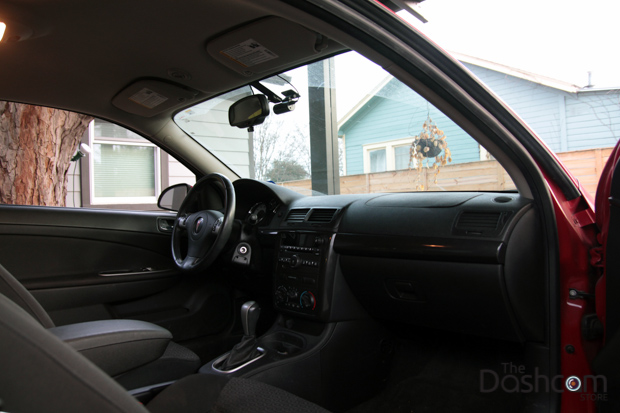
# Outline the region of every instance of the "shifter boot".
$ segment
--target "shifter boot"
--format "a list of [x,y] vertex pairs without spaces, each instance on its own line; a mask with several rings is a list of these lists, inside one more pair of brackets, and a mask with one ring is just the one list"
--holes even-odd
[[237,344],[233,348],[224,362],[219,368],[224,371],[229,371],[246,363],[258,357],[260,353],[257,348],[257,338],[253,335],[251,336],[243,336],[242,340]]

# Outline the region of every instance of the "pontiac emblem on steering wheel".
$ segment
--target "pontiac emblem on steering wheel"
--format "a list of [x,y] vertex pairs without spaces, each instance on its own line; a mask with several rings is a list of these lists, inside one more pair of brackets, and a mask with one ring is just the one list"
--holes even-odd
[[195,231],[193,231],[197,234],[200,231],[202,227],[204,222],[204,218],[201,217],[196,221],[195,226]]

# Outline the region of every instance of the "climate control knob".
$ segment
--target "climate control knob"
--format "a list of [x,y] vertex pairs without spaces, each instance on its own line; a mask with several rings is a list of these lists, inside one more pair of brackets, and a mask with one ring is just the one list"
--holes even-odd
[[276,290],[274,294],[275,296],[275,300],[277,304],[283,304],[287,302],[288,296],[286,287],[282,286],[279,286]]
[[295,302],[298,296],[298,293],[297,289],[293,288],[289,288],[287,291],[287,295],[289,303],[290,302]]
[[302,308],[314,310],[316,306],[316,301],[315,297],[312,293],[308,291],[305,291],[301,294],[300,299],[300,304]]

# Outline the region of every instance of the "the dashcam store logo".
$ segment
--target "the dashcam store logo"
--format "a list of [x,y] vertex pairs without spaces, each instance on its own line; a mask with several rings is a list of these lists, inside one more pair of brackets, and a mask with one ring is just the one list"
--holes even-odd
[[495,371],[484,369],[480,371],[480,393],[488,393],[499,391],[510,393],[532,393],[547,392],[563,393],[564,391],[579,392],[581,400],[603,401],[607,400],[607,381],[605,376],[599,375],[588,375],[581,377],[574,375],[567,377],[560,375],[550,377],[540,373],[536,367],[533,374],[527,374],[525,366],[511,363],[501,363],[501,375]]

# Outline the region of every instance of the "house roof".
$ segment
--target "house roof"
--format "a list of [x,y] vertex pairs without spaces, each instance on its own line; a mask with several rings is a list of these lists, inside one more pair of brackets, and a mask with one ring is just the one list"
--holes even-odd
[[388,75],[383,79],[350,110],[340,119],[338,121],[338,131],[345,124],[355,115],[373,98],[386,86],[393,77],[394,76]]
[[455,52],[448,52],[454,57],[461,62],[473,65],[502,73],[556,89],[571,93],[579,93],[600,91],[613,90],[619,90],[620,87],[590,87],[588,86],[582,87],[560,80],[506,65],[475,57]]
[[[592,87],[582,87],[553,78],[483,59],[455,52],[449,52],[451,55],[462,63],[470,64],[497,72],[505,74],[569,93],[583,93],[614,90],[620,90],[620,87],[604,87],[600,88]],[[346,114],[338,121],[338,128],[339,130],[357,114],[369,102],[386,86],[393,77],[390,74],[362,99]]]
[[475,57],[454,52],[450,52],[451,55],[461,62],[473,65],[502,73],[556,89],[571,93],[578,93],[582,88],[576,85],[553,78],[541,75],[498,63]]

